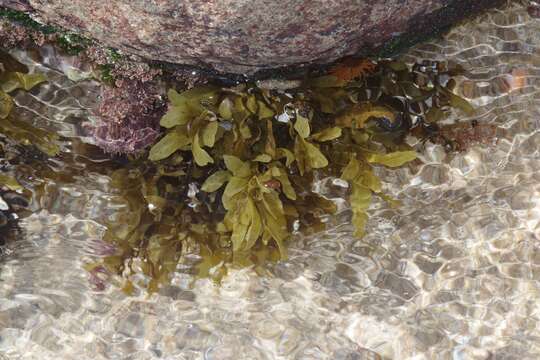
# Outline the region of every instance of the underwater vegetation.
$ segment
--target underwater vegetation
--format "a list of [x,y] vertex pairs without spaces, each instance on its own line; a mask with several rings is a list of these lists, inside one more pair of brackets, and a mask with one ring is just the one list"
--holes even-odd
[[[106,225],[102,260],[85,265],[97,290],[104,287],[102,278],[112,279],[119,274],[125,279],[121,285],[128,294],[141,286],[152,292],[170,281],[171,274],[187,263],[194,262],[197,274],[219,281],[230,266],[255,266],[287,258],[287,241],[297,232],[308,234],[324,230],[327,216],[337,212],[337,204],[318,193],[317,184],[328,179],[339,182],[346,190],[356,236],[363,237],[368,219],[368,209],[373,199],[379,197],[394,207],[400,204],[383,191],[383,180],[376,175],[375,167],[400,167],[416,159],[417,153],[406,141],[408,136],[444,143],[451,150],[462,150],[465,144],[455,140],[460,137],[440,123],[454,107],[466,116],[475,112],[469,103],[454,93],[455,77],[464,71],[459,65],[428,61],[412,65],[390,60],[347,59],[325,73],[294,79],[273,79],[227,86],[212,82],[177,91],[174,81],[168,81],[167,105],[157,82],[123,78],[106,83],[97,113],[103,122],[90,130],[100,148],[115,155],[97,171],[110,177],[111,187],[126,200],[127,208]],[[7,149],[31,149],[42,158],[74,156],[60,152],[58,136],[32,127],[13,116],[10,92],[28,90],[47,80],[39,74],[29,74],[23,65],[4,54],[1,80],[2,116],[0,129]],[[25,191],[7,165],[1,177],[3,193]],[[468,142],[481,141],[481,128],[467,129]],[[45,177],[60,177],[53,171],[44,170]],[[70,182],[70,176],[64,173],[57,181]],[[6,201],[6,215],[16,210]]]
[[301,218],[302,210],[295,205],[298,194],[316,196],[311,192],[312,182],[321,177],[339,177],[349,182],[352,192],[350,199],[357,236],[362,236],[371,197],[381,193],[381,181],[374,176],[373,165],[399,167],[415,159],[417,153],[403,142],[404,136],[412,129],[418,127],[434,127],[452,105],[469,115],[474,111],[467,102],[452,92],[455,83],[448,74],[460,72],[457,68],[446,69],[442,63],[427,63],[414,67],[413,72],[404,64],[391,61],[382,61],[376,64],[364,60],[356,67],[337,66],[327,75],[307,80],[298,88],[282,91],[273,91],[246,84],[230,88],[219,88],[208,86],[190,89],[179,94],[173,88],[169,92],[170,107],[159,123],[167,130],[165,136],[150,149],[149,156],[150,161],[186,163],[186,173],[201,172],[207,174],[197,186],[202,192],[211,195],[206,202],[207,207],[223,214],[223,220],[217,226],[224,234],[229,234],[233,251],[249,250],[257,241],[267,244],[273,241],[285,258],[286,252],[283,244],[289,235],[288,225]]
[[[459,65],[428,61],[411,66],[392,60],[373,61],[349,59],[330,70],[326,75],[289,80],[271,80],[226,87],[206,83],[181,92],[171,88],[168,92],[168,109],[161,119],[162,135],[149,151],[140,153],[128,165],[113,173],[113,184],[129,194],[130,209],[125,218],[108,225],[107,241],[117,246],[115,253],[105,258],[104,263],[88,264],[89,271],[131,275],[141,272],[149,276],[148,289],[154,291],[169,280],[170,274],[185,260],[183,256],[196,246],[205,255],[198,272],[218,280],[227,272],[225,264],[252,265],[268,259],[286,259],[287,242],[294,232],[309,233],[324,229],[324,216],[335,213],[337,206],[316,191],[316,183],[325,179],[339,179],[347,184],[355,236],[363,237],[368,219],[367,211],[373,198],[379,197],[396,207],[399,203],[383,191],[383,184],[374,171],[376,166],[400,167],[416,159],[418,153],[404,140],[411,134],[426,140],[442,141],[452,149],[453,139],[446,136],[439,124],[453,107],[468,117],[475,111],[470,104],[454,93],[455,77],[464,71]],[[128,280],[126,288],[130,292],[134,285]]]
[[17,62],[6,54],[0,51],[0,246],[4,244],[6,235],[12,231],[18,218],[17,214],[26,209],[29,202],[28,194],[12,172],[12,164],[21,161],[22,146],[33,146],[50,156],[54,156],[60,150],[54,142],[55,136],[39,129],[35,129],[16,119],[12,113],[14,102],[10,94],[18,90],[28,91],[46,81],[45,77],[41,74],[29,74],[23,65]]

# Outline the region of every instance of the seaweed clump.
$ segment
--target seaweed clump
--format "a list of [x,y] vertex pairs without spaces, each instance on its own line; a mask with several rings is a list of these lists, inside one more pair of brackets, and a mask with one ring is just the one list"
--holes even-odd
[[[267,86],[268,82],[241,84],[230,88],[205,84],[180,93],[170,88],[168,110],[159,122],[165,133],[151,148],[147,157],[140,158],[128,169],[119,169],[114,178],[117,189],[129,193],[130,208],[124,221],[115,221],[109,228],[107,239],[118,247],[115,253],[105,259],[105,268],[114,273],[132,274],[141,271],[150,277],[149,289],[156,290],[179,265],[188,249],[199,248],[211,261],[203,261],[206,273],[218,278],[226,272],[225,263],[255,264],[263,258],[287,258],[287,242],[294,231],[310,232],[324,229],[324,215],[335,213],[336,205],[316,191],[315,183],[327,179],[340,179],[348,185],[355,235],[361,237],[365,232],[369,207],[373,198],[380,197],[394,206],[398,203],[383,191],[383,183],[376,174],[376,166],[399,167],[417,159],[416,151],[404,141],[413,131],[421,137],[427,137],[452,108],[459,108],[465,115],[472,115],[474,111],[469,103],[454,93],[453,77],[464,72],[458,65],[426,61],[411,67],[401,62],[386,60],[356,64],[348,60],[347,64],[333,68],[327,75],[289,82],[287,86]],[[90,268],[95,269],[102,265],[92,264]]]
[[29,206],[29,195],[14,173],[13,163],[19,161],[21,152],[20,148],[24,146],[33,146],[50,156],[56,155],[60,148],[53,142],[57,137],[42,130],[34,129],[14,116],[12,111],[15,105],[10,94],[16,91],[28,91],[47,80],[45,76],[37,73],[29,74],[25,67],[7,54],[0,52],[0,181],[0,246],[4,245],[7,237],[14,231],[20,213]]

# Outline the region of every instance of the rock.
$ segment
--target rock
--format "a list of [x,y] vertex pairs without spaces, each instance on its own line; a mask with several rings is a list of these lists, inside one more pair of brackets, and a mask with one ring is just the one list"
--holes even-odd
[[443,28],[462,18],[503,2],[502,0],[259,0],[95,0],[0,0],[0,5],[21,10],[28,10],[40,21],[63,27],[95,39],[107,45],[154,60],[213,68],[221,72],[252,74],[260,70],[312,63],[325,64],[345,56],[357,54],[373,54],[373,50],[385,45],[390,48],[398,43],[399,36],[407,33],[416,40],[437,33],[437,29]]
[[15,10],[22,11],[29,11],[31,8],[26,0],[5,0],[1,2],[2,6],[3,6],[11,8]]

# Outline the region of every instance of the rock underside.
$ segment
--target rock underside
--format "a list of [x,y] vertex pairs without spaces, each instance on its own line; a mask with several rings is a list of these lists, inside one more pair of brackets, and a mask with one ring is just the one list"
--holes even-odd
[[94,39],[106,45],[153,60],[212,68],[220,72],[253,74],[261,70],[314,63],[326,64],[348,55],[368,55],[399,38],[426,36],[463,18],[488,7],[498,5],[502,0],[253,0],[8,0],[0,0],[0,6],[29,12],[39,21],[63,27]]

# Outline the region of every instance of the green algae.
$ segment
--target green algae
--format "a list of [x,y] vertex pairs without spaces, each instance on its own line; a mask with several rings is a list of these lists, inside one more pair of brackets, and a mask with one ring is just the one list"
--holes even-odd
[[26,13],[19,11],[6,8],[0,7],[0,18],[4,18],[17,23],[34,30],[41,32],[45,34],[53,34],[59,32],[58,28],[48,25],[41,24],[33,19]]
[[56,38],[56,43],[66,54],[71,55],[77,55],[85,50],[92,44],[91,40],[82,36],[72,33],[63,33]]

